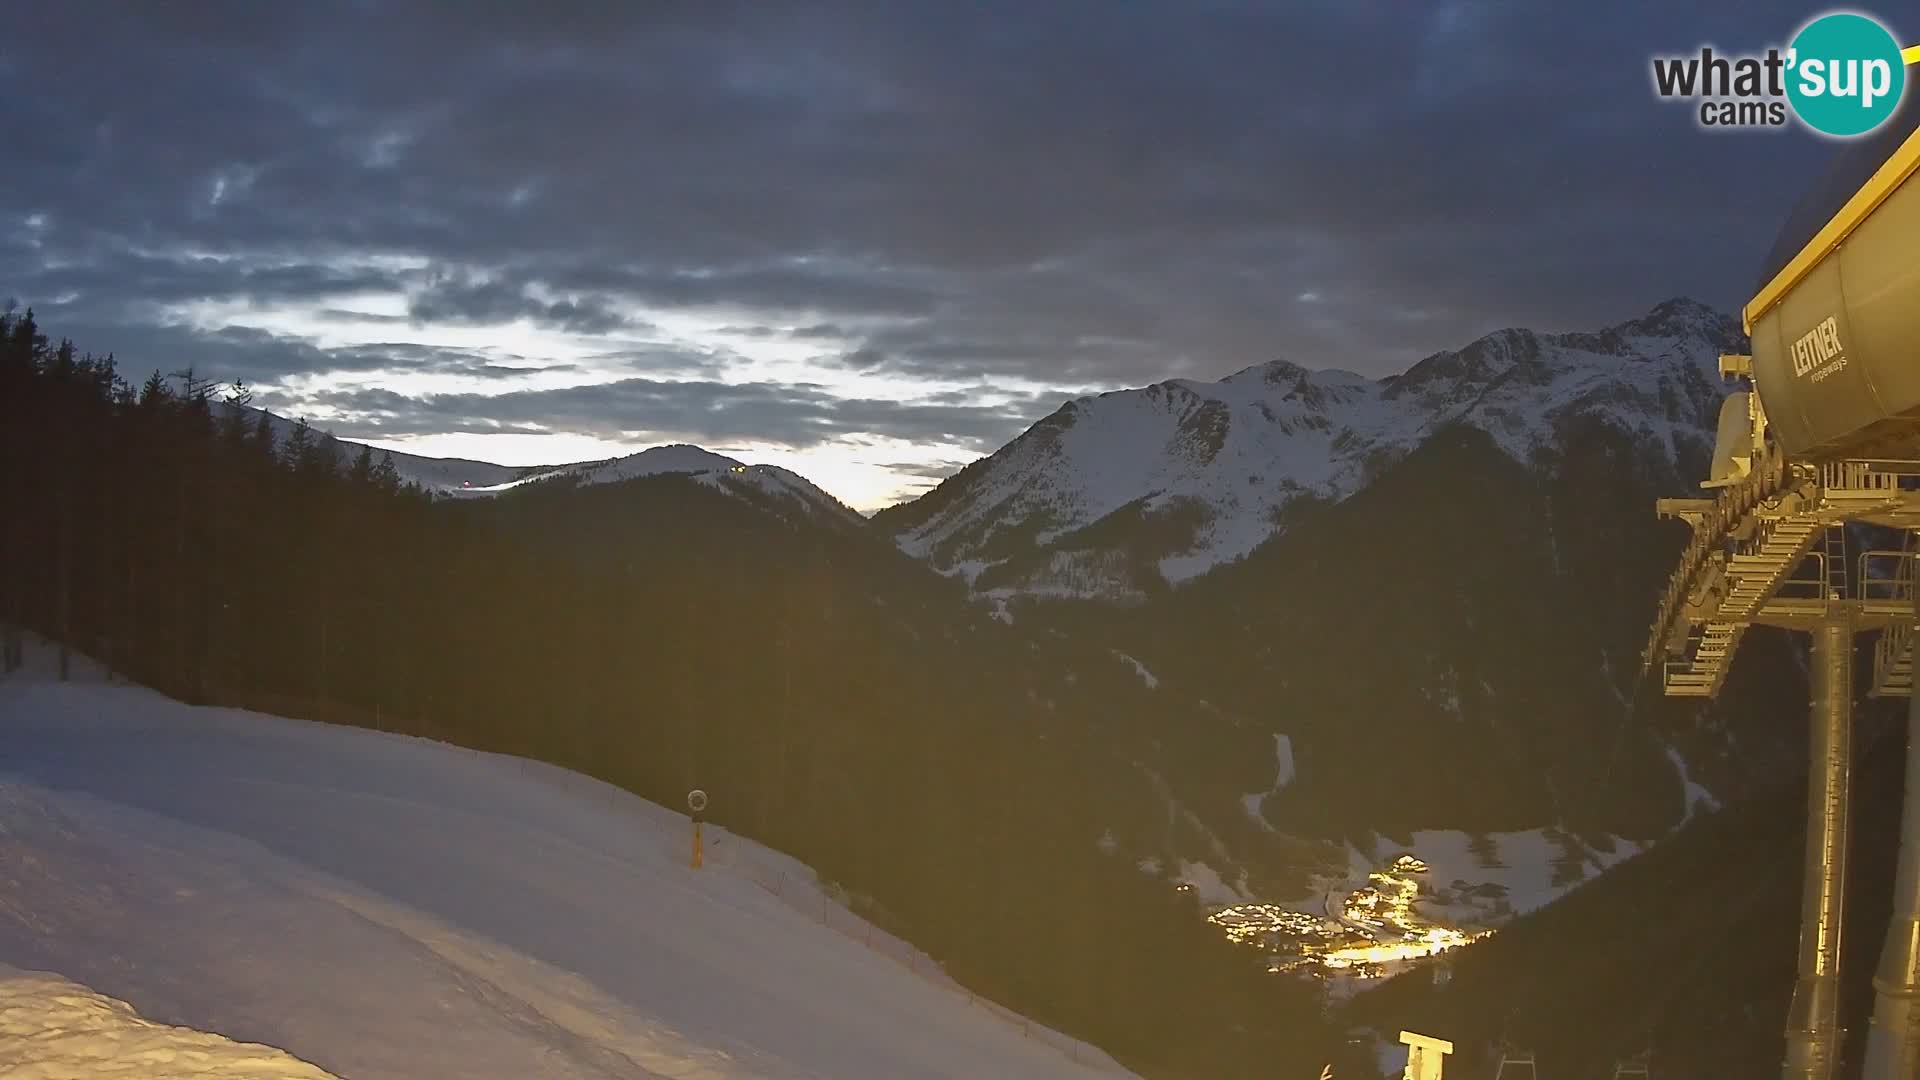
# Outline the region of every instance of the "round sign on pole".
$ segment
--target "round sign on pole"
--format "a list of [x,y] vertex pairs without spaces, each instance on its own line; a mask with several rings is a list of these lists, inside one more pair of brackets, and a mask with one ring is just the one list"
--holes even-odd
[[708,804],[708,797],[704,790],[694,789],[687,794],[687,805],[693,813],[698,814],[704,811]]

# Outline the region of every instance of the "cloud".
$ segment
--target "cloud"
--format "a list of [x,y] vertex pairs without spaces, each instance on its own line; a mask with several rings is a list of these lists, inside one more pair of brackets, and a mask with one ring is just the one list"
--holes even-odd
[[[668,408],[708,409],[731,437],[815,439],[862,425],[990,447],[1013,423],[1003,407],[929,398],[947,384],[1071,388],[1219,375],[1273,357],[1382,374],[1506,324],[1565,330],[1611,324],[1678,292],[1737,306],[1778,222],[1828,147],[1791,131],[1713,136],[1647,91],[1651,52],[1764,47],[1797,27],[1804,8],[1773,0],[1713,12],[1647,0],[1579,9],[1452,0],[1416,10],[1390,0],[1274,4],[993,0],[938,8],[831,1],[799,9],[714,0],[686,5],[400,6],[196,5],[190,10],[47,3],[22,12],[0,78],[8,168],[0,173],[0,288],[41,307],[57,330],[142,368],[194,361],[250,378],[408,368],[502,377],[496,368],[585,361],[515,339],[516,362],[483,348],[422,353],[329,347],[321,330],[188,328],[178,312],[196,304],[243,312],[305,311],[317,328],[356,321],[390,340],[445,327],[531,326],[536,335],[594,339],[630,379],[607,392],[382,403],[381,423],[417,429],[437,422],[633,430],[701,428]],[[794,371],[764,369],[751,344],[811,346],[837,389],[797,393]],[[737,352],[658,329],[696,315],[729,330]],[[889,401],[901,379],[929,384],[916,406]]]
[[591,297],[542,300],[531,295],[528,286],[501,279],[489,279],[458,273],[436,273],[425,287],[409,296],[408,315],[417,324],[448,323],[476,325],[504,324],[526,319],[537,325],[582,335],[599,335],[638,328],[633,318],[617,313],[602,299]]
[[271,395],[272,407],[294,413],[322,411],[339,418],[333,425],[338,434],[352,438],[388,438],[453,432],[474,434],[572,432],[614,440],[687,441],[709,444],[768,441],[803,449],[850,436],[870,436],[989,450],[1005,442],[1034,419],[1027,399],[992,406],[840,397],[815,386],[768,383],[729,384],[700,381],[676,382],[637,378],[587,386],[480,393],[405,395],[370,387],[327,388]]

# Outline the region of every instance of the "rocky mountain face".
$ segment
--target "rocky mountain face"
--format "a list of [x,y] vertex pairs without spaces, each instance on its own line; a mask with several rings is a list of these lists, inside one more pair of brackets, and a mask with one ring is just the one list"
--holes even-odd
[[1252,367],[1213,383],[1179,380],[1071,401],[995,454],[971,465],[920,499],[875,516],[903,549],[988,595],[1139,600],[1242,558],[1298,520],[1301,510],[1348,498],[1441,433],[1458,425],[1483,431],[1506,456],[1525,464],[1558,461],[1570,424],[1597,423],[1618,429],[1671,464],[1699,448],[1721,395],[1715,358],[1741,343],[1736,323],[1695,301],[1664,302],[1641,317],[1593,333],[1553,334],[1504,329],[1456,351],[1436,353],[1402,375],[1376,380],[1338,370],[1313,371],[1283,360]]
[[1743,346],[1734,321],[1693,301],[1673,300],[1616,327],[1579,335],[1503,330],[1381,381],[1275,361],[1210,384],[1180,381],[1074,401],[919,500],[875,516],[903,551],[958,579],[1015,624],[1110,649],[1151,683],[1160,700],[1205,703],[1176,729],[1149,712],[1110,717],[1110,734],[1167,782],[1196,862],[1242,892],[1270,899],[1312,887],[1311,865],[1332,873],[1347,854],[1415,846],[1415,833],[1454,829],[1480,838],[1540,830],[1568,865],[1598,869],[1624,844],[1650,844],[1693,815],[1793,770],[1796,654],[1789,641],[1758,635],[1720,704],[1675,706],[1637,680],[1641,635],[1683,528],[1655,519],[1654,499],[1696,490],[1722,390],[1716,356]]

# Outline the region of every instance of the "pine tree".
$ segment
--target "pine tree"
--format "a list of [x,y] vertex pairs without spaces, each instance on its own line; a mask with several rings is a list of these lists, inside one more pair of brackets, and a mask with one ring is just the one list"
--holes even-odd
[[279,457],[282,467],[291,472],[300,473],[312,454],[313,438],[309,423],[303,418],[298,420],[281,448]]
[[344,456],[339,440],[330,433],[323,433],[317,444],[308,468],[316,478],[331,479],[339,475],[340,465]]
[[156,368],[144,383],[138,397],[139,406],[150,410],[163,408],[170,403],[173,397],[172,391]]
[[397,492],[401,485],[400,477],[390,452],[383,452],[380,462],[373,471],[372,477],[375,486],[381,491],[391,493]]
[[372,484],[375,470],[371,447],[363,445],[359,454],[353,462],[348,475],[355,487],[366,487]]

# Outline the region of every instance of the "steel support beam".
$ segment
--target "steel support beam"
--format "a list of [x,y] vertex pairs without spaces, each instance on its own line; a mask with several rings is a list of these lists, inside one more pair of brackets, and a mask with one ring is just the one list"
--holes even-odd
[[1832,1080],[1836,1076],[1841,1036],[1839,1021],[1839,970],[1849,823],[1849,796],[1851,761],[1852,649],[1853,625],[1843,608],[1813,631],[1808,820],[1798,975],[1787,1024],[1787,1050],[1782,1073],[1784,1080]]
[[[1901,834],[1891,915],[1874,979],[1875,1005],[1869,1029],[1862,1080],[1909,1080],[1920,1075],[1920,691],[1911,697],[1909,707]],[[1916,611],[1920,611],[1920,589],[1915,592]]]

